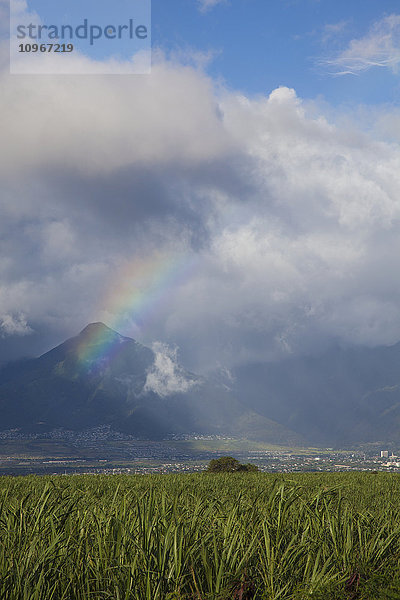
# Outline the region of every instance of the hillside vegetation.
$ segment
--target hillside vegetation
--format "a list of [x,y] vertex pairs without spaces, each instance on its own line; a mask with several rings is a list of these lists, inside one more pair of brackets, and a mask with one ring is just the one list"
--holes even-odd
[[10,600],[85,600],[89,599],[138,600],[238,600],[259,599],[380,600],[400,597],[399,563],[400,559],[400,478],[393,474],[304,474],[276,475],[257,473],[203,474],[189,475],[117,476],[90,476],[2,478],[0,482],[0,597]]

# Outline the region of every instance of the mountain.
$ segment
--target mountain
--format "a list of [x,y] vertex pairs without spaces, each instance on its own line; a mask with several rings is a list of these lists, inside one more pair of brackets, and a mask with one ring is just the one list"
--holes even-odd
[[207,379],[189,372],[180,366],[168,352],[154,351],[130,338],[121,335],[101,323],[92,323],[75,336],[38,358],[22,361],[10,365],[0,371],[0,429],[20,428],[24,431],[46,431],[58,428],[80,430],[101,425],[110,425],[116,430],[151,439],[157,439],[171,433],[229,434],[291,445],[304,443],[303,438],[286,427],[248,408],[240,402],[230,386],[217,378]]
[[285,445],[311,445],[340,446],[379,441],[400,443],[400,343],[390,347],[333,349],[319,356],[293,357],[278,362],[256,363],[235,368],[230,378],[217,373],[207,379],[185,370],[168,350],[162,347],[150,349],[130,338],[121,335],[101,323],[92,323],[75,336],[36,359],[24,360],[9,365],[0,371],[0,430],[18,428],[26,432],[48,431],[57,428],[80,430],[108,424],[115,430],[150,439],[158,439],[167,435],[192,433],[229,435]]
[[238,368],[233,372],[237,382],[236,391],[239,398],[246,398],[246,405],[252,410],[266,416],[305,437],[309,443],[340,446],[366,442],[389,441],[400,443],[400,342],[392,346],[371,348],[355,347],[346,349],[334,348],[320,356],[295,357],[276,363],[256,363]]

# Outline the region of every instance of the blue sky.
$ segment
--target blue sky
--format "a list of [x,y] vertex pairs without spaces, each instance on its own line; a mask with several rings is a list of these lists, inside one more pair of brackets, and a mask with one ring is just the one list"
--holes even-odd
[[334,55],[346,47],[351,40],[364,37],[374,23],[389,15],[400,12],[399,0],[229,0],[221,2],[207,10],[199,12],[199,4],[191,0],[153,0],[153,44],[169,50],[188,49],[216,53],[207,71],[215,78],[221,78],[230,87],[252,94],[265,94],[281,85],[295,88],[300,97],[313,98],[321,94],[328,101],[334,103],[376,103],[397,101],[400,97],[399,76],[385,69],[375,68],[360,76],[354,75],[332,78],[328,66],[321,66],[319,62]]
[[[375,67],[353,74],[335,77],[336,67],[326,63],[346,51],[353,40],[368,39],[385,19],[400,12],[399,0],[151,0],[153,49],[161,49],[169,55],[177,55],[180,61],[190,60],[191,56],[201,56],[208,61],[206,71],[216,81],[247,94],[267,94],[279,86],[293,87],[301,98],[321,97],[332,105],[395,103],[400,99],[399,74],[388,68]],[[150,0],[119,0],[112,2],[93,0],[60,0],[56,3],[45,0],[28,0],[28,7],[36,11],[46,23],[61,21],[79,24],[86,16],[91,23],[125,23],[131,15],[139,22],[146,21],[146,10],[140,14],[138,7],[150,6]],[[120,41],[109,40],[95,43],[95,47],[84,48],[91,56],[101,60],[114,53],[120,58],[128,59],[135,48],[131,40]],[[390,33],[394,39],[398,36],[399,26]],[[385,32],[381,27],[381,36],[389,33],[387,26]],[[136,48],[144,46],[140,42]]]

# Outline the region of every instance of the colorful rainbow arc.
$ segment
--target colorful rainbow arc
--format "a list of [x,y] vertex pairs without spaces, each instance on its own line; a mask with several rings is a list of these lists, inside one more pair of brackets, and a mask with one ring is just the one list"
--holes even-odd
[[[136,258],[122,266],[118,271],[108,288],[108,292],[101,302],[100,312],[106,311],[111,317],[107,325],[115,331],[125,331],[127,323],[134,323],[143,331],[150,322],[156,313],[168,303],[180,285],[186,281],[196,265],[197,260],[192,256],[172,254],[166,255],[156,254],[149,258],[140,260]],[[85,336],[85,340],[79,351],[79,360],[83,363],[100,363],[105,360],[111,361],[120,346],[120,339],[104,335],[104,330],[95,327]]]

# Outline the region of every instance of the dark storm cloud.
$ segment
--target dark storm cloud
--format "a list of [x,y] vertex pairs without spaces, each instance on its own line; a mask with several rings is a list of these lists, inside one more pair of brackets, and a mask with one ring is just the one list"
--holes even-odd
[[95,227],[98,235],[104,239],[110,238],[114,240],[117,236],[133,234],[140,236],[147,230],[147,224],[156,222],[165,226],[165,235],[169,235],[168,223],[185,229],[191,243],[195,249],[207,243],[209,232],[207,226],[207,222],[211,216],[218,217],[218,209],[213,198],[214,192],[228,195],[233,201],[246,202],[251,193],[251,185],[246,179],[245,165],[248,157],[231,154],[220,160],[182,168],[179,163],[164,165],[130,165],[114,170],[110,173],[98,173],[95,177],[76,171],[61,169],[42,173],[41,178],[52,192],[56,202],[64,206],[68,203],[70,211],[70,218],[75,218],[78,226]]

